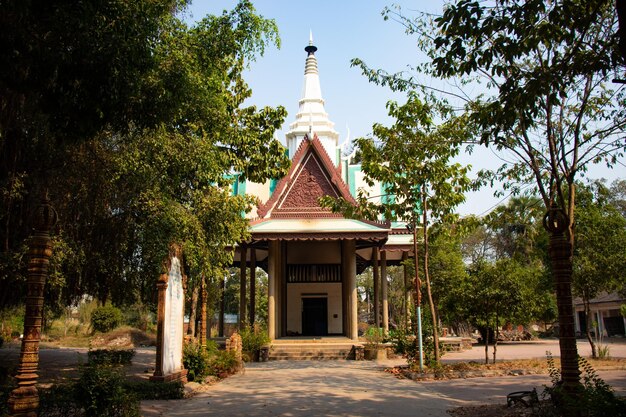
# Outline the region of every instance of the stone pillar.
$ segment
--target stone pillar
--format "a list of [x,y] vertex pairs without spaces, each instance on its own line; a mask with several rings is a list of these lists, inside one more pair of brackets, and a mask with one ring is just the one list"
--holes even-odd
[[556,292],[559,324],[559,339],[561,358],[561,379],[565,390],[572,394],[578,392],[580,385],[580,373],[578,365],[578,356],[575,333],[573,303],[571,290],[572,272],[572,251],[571,246],[565,235],[569,222],[567,215],[560,209],[552,207],[544,217],[543,226],[550,233],[549,244],[549,252]]
[[277,281],[276,277],[277,271],[277,258],[280,250],[279,247],[279,242],[275,241],[270,241],[269,244],[268,267],[268,335],[271,340],[276,340],[276,321],[277,317],[276,310],[276,289]]
[[353,340],[358,340],[358,298],[356,280],[356,242],[353,240],[342,240],[342,260],[344,275],[345,273],[343,285],[347,286],[345,293],[347,297],[347,302],[344,304],[347,306],[346,311],[348,326],[346,330],[346,336]]
[[167,274],[161,274],[157,282],[158,297],[157,306],[157,335],[156,358],[155,371],[153,376],[159,378],[163,378],[163,344],[165,329],[165,316],[166,294],[168,286],[168,278]]
[[249,320],[249,324],[252,329],[255,323],[256,307],[256,250],[251,247],[250,250],[250,299]]
[[246,269],[247,263],[247,249],[243,242],[240,246],[240,302],[239,309],[238,328],[240,331],[243,329],[246,318],[246,279],[247,273]]
[[11,416],[29,417],[36,417],[39,404],[39,396],[36,387],[38,376],[37,372],[39,357],[39,346],[43,316],[44,290],[46,280],[48,273],[49,259],[52,254],[52,246],[49,232],[56,223],[57,219],[57,214],[50,204],[48,198],[44,197],[43,201],[37,208],[34,214],[34,233],[30,241],[24,328],[20,357],[16,378],[18,387],[11,392],[8,400],[9,412]]
[[382,309],[382,325],[384,333],[388,335],[389,327],[389,317],[388,294],[387,265],[386,258],[386,251],[381,251],[381,287]]
[[187,285],[187,277],[184,273],[182,266],[183,260],[181,250],[178,245],[171,245],[170,254],[165,263],[166,274],[161,274],[157,282],[158,296],[157,319],[157,351],[155,371],[150,380],[158,382],[181,381],[185,384],[187,372],[183,364],[183,356],[184,336],[183,327],[185,310],[184,299],[185,290]]
[[372,251],[373,282],[374,300],[373,306],[374,318],[375,327],[380,328],[380,309],[379,307],[380,303],[380,299],[379,295],[380,291],[379,286],[380,279],[379,278],[379,265],[378,261],[379,249],[378,247],[374,247]]

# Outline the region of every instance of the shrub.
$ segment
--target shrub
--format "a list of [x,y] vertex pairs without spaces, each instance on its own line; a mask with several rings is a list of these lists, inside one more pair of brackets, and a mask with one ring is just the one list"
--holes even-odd
[[261,347],[268,345],[271,341],[268,335],[266,330],[259,327],[260,326],[255,326],[254,329],[244,328],[240,333],[242,340],[242,350],[246,352],[255,353],[260,351]]
[[383,342],[383,335],[384,333],[382,328],[372,326],[368,328],[364,336],[366,341],[365,348],[375,348]]
[[116,349],[100,349],[96,350],[90,350],[88,353],[88,362],[92,365],[125,365],[130,364],[135,354],[135,351],[131,349],[122,350]]
[[107,305],[105,306],[99,307],[94,310],[91,315],[91,324],[94,331],[103,332],[107,332],[112,330],[118,326],[122,323],[122,312],[118,308],[111,305]]
[[156,383],[148,381],[135,381],[133,382],[127,382],[127,389],[132,392],[141,400],[165,400],[182,399],[184,396],[184,386],[181,381],[163,382]]
[[240,368],[241,364],[238,359],[235,351],[217,351],[216,355],[211,357],[209,365],[209,374],[216,376],[220,378],[224,378],[237,372]]
[[[440,366],[435,359],[434,352],[434,342],[432,336],[427,338],[423,339],[422,347],[424,358],[423,356],[423,361],[426,366],[432,369],[436,369]],[[419,342],[417,336],[411,343],[407,345],[406,355],[409,366],[414,369],[419,366]],[[444,352],[442,344],[440,342],[439,346],[441,354]]]
[[404,355],[410,347],[412,342],[408,335],[407,331],[403,329],[397,329],[395,330],[390,330],[389,335],[389,339],[393,345],[394,349],[394,353]]
[[199,381],[205,378],[208,374],[209,362],[210,358],[207,349],[203,348],[199,343],[193,342],[186,343],[183,349],[183,366],[188,372],[187,376],[190,381]]
[[77,402],[76,383],[72,384],[59,384],[46,389],[39,389],[39,417],[81,417],[85,415],[81,405]]
[[154,330],[155,326],[154,321],[154,315],[145,305],[141,304],[134,304],[126,309],[124,313],[124,323],[128,325],[139,329],[145,332],[150,330]]
[[582,385],[580,391],[573,396],[562,388],[560,370],[556,367],[550,352],[547,352],[549,373],[553,384],[550,388],[546,386],[542,395],[545,399],[548,396],[551,400],[548,407],[541,410],[543,416],[556,416],[567,415],[569,410],[575,410],[581,415],[589,417],[602,417],[606,416],[617,417],[626,417],[626,399],[616,396],[612,387],[599,377],[591,365],[583,358],[579,356],[579,365],[582,370]]
[[86,417],[106,416],[115,417],[132,417],[139,416],[139,402],[135,394],[127,390],[126,385],[125,377],[121,369],[106,365],[84,366],[80,378],[75,387],[76,399],[77,403],[84,409]]
[[100,416],[115,417],[136,417],[140,416],[139,407],[139,401],[135,391],[128,387],[124,374],[120,369],[106,365],[88,365],[81,368],[81,375],[78,381],[70,384],[62,384],[40,391],[40,402],[39,417],[96,417]]

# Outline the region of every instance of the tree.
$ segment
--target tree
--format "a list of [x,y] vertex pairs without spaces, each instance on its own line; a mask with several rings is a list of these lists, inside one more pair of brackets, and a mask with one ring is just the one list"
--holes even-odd
[[[613,3],[603,0],[546,2],[542,0],[485,2],[463,0],[447,5],[442,15],[435,18],[422,14],[413,19],[403,16],[399,10],[387,9],[384,15],[404,23],[407,33],[419,36],[419,45],[429,60],[415,67],[420,77],[429,76],[446,80],[462,88],[473,82],[485,82],[480,94],[471,96],[468,88],[447,96],[466,101],[464,107],[477,129],[477,142],[502,153],[504,162],[500,168],[492,172],[483,171],[483,177],[489,181],[501,180],[505,189],[519,191],[520,184],[533,183],[550,215],[546,222],[552,233],[550,255],[553,266],[559,311],[562,376],[566,391],[573,393],[579,388],[579,375],[571,298],[571,256],[573,251],[577,176],[591,163],[602,161],[612,165],[624,149],[624,89],[611,86],[611,76],[620,61],[616,33],[617,21]],[[362,61],[354,60],[371,80],[399,89],[416,88],[417,78],[400,74],[393,75],[369,69]],[[564,234],[570,247],[560,239]]]
[[[253,201],[242,196],[232,196],[225,173],[240,172],[239,177],[259,181],[284,174],[289,162],[279,142],[273,139],[274,130],[282,124],[286,113],[282,107],[260,109],[242,106],[251,93],[243,78],[243,70],[269,44],[278,42],[276,24],[257,15],[250,2],[243,0],[232,11],[209,17],[189,28],[176,16],[184,2],[82,2],[80,6],[34,5],[12,1],[0,37],[16,53],[23,51],[30,59],[11,61],[11,70],[2,73],[3,100],[14,100],[3,106],[0,130],[2,159],[14,162],[1,167],[6,211],[1,212],[3,230],[2,288],[13,288],[9,302],[21,299],[20,273],[24,267],[15,268],[13,258],[19,259],[28,230],[24,216],[29,205],[26,196],[46,187],[60,215],[53,274],[58,279],[54,297],[67,298],[85,293],[94,294],[103,302],[112,297],[116,303],[131,302],[137,298],[149,299],[170,243],[175,242],[183,247],[189,278],[215,280],[232,258],[226,246],[245,237],[248,223],[241,217]],[[13,83],[14,72],[27,77],[43,77]],[[56,49],[72,51],[66,55],[58,54]],[[98,67],[113,65],[110,73]]]
[[431,286],[429,259],[429,232],[431,224],[450,222],[455,218],[454,209],[465,200],[464,193],[470,189],[471,183],[467,176],[468,167],[452,161],[459,151],[461,142],[465,136],[465,119],[451,117],[450,108],[428,97],[423,100],[414,92],[410,92],[406,103],[402,105],[392,102],[388,103],[389,115],[396,120],[391,128],[375,123],[373,130],[374,138],[360,138],[356,140],[362,156],[362,167],[366,180],[371,187],[375,181],[385,185],[387,194],[392,197],[378,204],[370,201],[368,196],[363,190],[359,191],[356,208],[346,201],[327,198],[323,202],[349,215],[375,218],[381,214],[387,219],[398,219],[414,226],[422,224],[422,264],[432,318],[436,362],[440,359],[438,341],[438,321]]
[[579,186],[576,229],[577,239],[575,250],[573,274],[573,289],[575,294],[583,299],[586,321],[586,336],[591,346],[593,358],[597,357],[596,344],[591,336],[592,324],[590,313],[590,300],[598,296],[600,292],[611,292],[625,287],[623,272],[626,268],[626,255],[623,250],[616,248],[624,248],[626,244],[626,220],[615,206],[608,201],[611,196],[608,188],[602,182],[596,182],[585,186]]

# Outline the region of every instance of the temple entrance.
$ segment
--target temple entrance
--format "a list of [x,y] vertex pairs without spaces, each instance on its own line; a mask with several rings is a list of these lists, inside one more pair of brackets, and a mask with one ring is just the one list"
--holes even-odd
[[313,298],[302,298],[302,334],[305,336],[324,336],[328,335],[328,302],[326,297],[317,297]]

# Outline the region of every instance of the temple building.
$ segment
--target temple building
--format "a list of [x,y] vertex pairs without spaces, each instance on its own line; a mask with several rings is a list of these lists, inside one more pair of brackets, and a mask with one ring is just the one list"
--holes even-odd
[[[356,276],[370,265],[375,265],[375,292],[380,295],[380,314],[376,314],[376,323],[388,329],[386,265],[398,263],[412,252],[413,237],[403,224],[396,224],[349,219],[320,206],[318,199],[323,196],[341,197],[353,202],[358,188],[365,188],[374,200],[386,198],[383,185],[367,186],[360,165],[350,165],[350,158],[342,156],[338,133],[325,110],[315,53],[317,49],[311,40],[307,46],[303,88],[298,111],[286,134],[286,146],[293,165],[285,177],[262,184],[239,182],[234,185],[232,193],[256,195],[262,203],[250,213],[251,240],[237,244],[235,262],[241,269],[241,293],[240,318],[249,323],[255,319],[254,279],[247,281],[248,272],[253,278],[256,267],[262,267],[268,274],[268,332],[272,340],[297,336],[303,337],[340,336],[353,340],[358,338],[358,323],[359,319]],[[376,280],[379,269],[384,279]],[[245,302],[249,295],[250,304]]]

